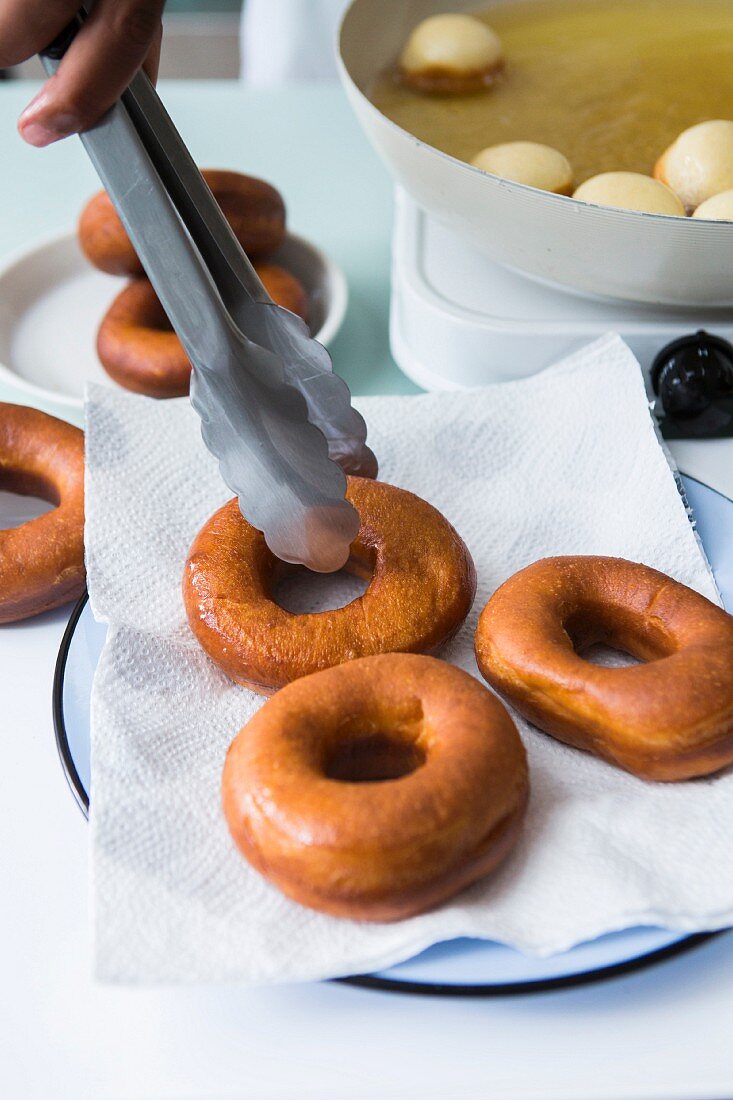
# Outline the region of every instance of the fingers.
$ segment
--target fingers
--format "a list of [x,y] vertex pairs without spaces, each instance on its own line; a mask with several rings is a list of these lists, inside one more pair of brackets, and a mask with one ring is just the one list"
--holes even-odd
[[153,70],[157,68],[164,0],[98,0],[91,15],[65,55],[57,72],[22,114],[18,125],[22,137],[32,145],[44,146],[65,136],[88,129],[100,118],[124,90],[149,55]]
[[4,0],[0,5],[0,68],[6,68],[23,62],[50,44],[70,21],[78,9],[78,0]]
[[160,23],[151,47],[147,54],[143,68],[153,84],[157,81],[161,51],[163,32],[162,23]]

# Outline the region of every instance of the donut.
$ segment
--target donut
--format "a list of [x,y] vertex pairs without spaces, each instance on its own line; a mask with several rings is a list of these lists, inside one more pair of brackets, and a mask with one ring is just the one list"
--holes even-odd
[[[150,282],[144,277],[129,283],[114,300],[102,321],[97,338],[97,354],[107,373],[120,385],[132,391],[154,397],[165,398],[184,396],[189,392],[191,368],[190,362]],[[271,263],[259,263],[254,266],[270,297],[276,302],[307,320],[309,303],[307,293],[297,278],[283,268]]]
[[263,535],[242,517],[236,499],[226,504],[209,519],[194,541],[185,568],[183,583],[184,604],[191,629],[206,653],[232,680],[265,695],[300,677],[357,658],[388,652],[432,652],[450,639],[462,625],[472,605],[477,580],[470,553],[452,526],[434,507],[409,492],[371,479],[349,476],[346,496],[360,515],[361,526],[345,570],[369,579],[365,594],[341,608],[314,614],[290,614],[273,600],[273,585],[285,567],[268,549]]
[[447,13],[428,17],[418,24],[411,33],[400,55],[397,72],[401,82],[416,91],[427,94],[464,94],[478,91],[490,85],[504,64],[502,44],[497,34],[484,22],[470,15]]
[[82,595],[85,587],[84,551],[84,435],[80,429],[36,409],[0,402],[0,486],[3,490],[40,498],[56,505],[52,511],[16,527],[0,530],[0,623],[14,622],[57,607]]
[[[213,193],[240,244],[251,259],[269,256],[281,246],[285,235],[285,206],[281,195],[273,186],[257,178],[230,171],[205,169],[201,173]],[[110,199],[105,192],[100,192],[91,199],[82,212],[78,228],[78,237],[82,250],[94,266],[109,274],[139,277],[145,273]]]
[[707,199],[696,208],[692,216],[699,219],[722,221],[733,221],[733,189],[729,189]]
[[687,209],[691,211],[716,194],[733,188],[733,120],[710,120],[691,127],[681,133],[665,151],[655,165],[654,176],[676,192]]
[[553,193],[571,195],[573,180],[573,171],[566,157],[554,148],[535,142],[517,141],[487,147],[479,152],[472,160],[472,165],[487,173]]
[[272,300],[278,305],[299,316],[307,323],[309,319],[309,302],[307,293],[302,283],[290,272],[281,266],[270,262],[260,262],[253,265],[265,289]]
[[[482,674],[518,711],[541,729],[564,742],[590,752],[645,780],[675,781],[710,774],[733,762],[733,617],[691,589],[648,566],[610,557],[570,556],[542,559],[514,575],[495,592],[480,616],[475,639],[476,657]],[[579,655],[589,646],[601,641],[646,663],[622,668],[599,667]]]
[[159,398],[169,398],[187,395],[189,391],[191,368],[190,362],[150,282],[144,277],[131,281],[113,301],[102,321],[97,338],[97,354],[107,373],[120,385],[137,393]]
[[373,921],[397,921],[433,907],[489,873],[508,855],[519,835],[528,795],[527,758],[514,723],[498,699],[469,674],[436,659],[408,653],[367,657],[321,671],[293,682],[268,701],[238,734],[228,750],[222,777],[223,811],[234,842],[250,864],[288,896],[305,906],[341,917]]
[[573,194],[573,198],[594,205],[602,206],[648,213],[684,217],[686,212],[682,202],[676,193],[663,183],[642,174],[633,172],[607,172],[592,177],[579,186]]

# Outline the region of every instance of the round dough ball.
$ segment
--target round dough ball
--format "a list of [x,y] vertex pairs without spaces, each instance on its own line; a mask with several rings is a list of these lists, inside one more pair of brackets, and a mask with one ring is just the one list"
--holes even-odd
[[574,198],[591,204],[648,213],[679,216],[685,216],[685,209],[679,197],[666,185],[645,175],[631,172],[609,172],[597,175],[584,182],[574,193]]
[[420,91],[431,93],[457,93],[474,91],[486,86],[503,64],[503,51],[500,39],[487,24],[469,15],[459,14],[440,14],[425,19],[412,31],[399,59],[399,71],[404,82]]
[[733,222],[733,188],[713,196],[701,204],[693,213],[693,217],[706,220],[729,221]]
[[733,187],[733,120],[711,120],[692,127],[680,134],[659,159],[654,170],[654,176],[670,187],[678,194],[688,210],[694,210],[709,198]]
[[487,173],[553,193],[568,195],[572,192],[573,173],[571,166],[565,156],[554,148],[539,143],[519,141],[486,147],[474,157],[471,164]]

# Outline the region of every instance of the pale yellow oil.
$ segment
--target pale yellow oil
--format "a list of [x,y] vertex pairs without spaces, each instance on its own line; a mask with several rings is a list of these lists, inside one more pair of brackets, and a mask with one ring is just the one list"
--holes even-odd
[[577,183],[602,171],[627,170],[650,173],[656,159],[680,131],[698,122],[715,118],[733,118],[733,0],[515,0],[476,10],[501,36],[506,58],[506,69],[492,89],[461,97],[428,97],[400,86],[393,69],[377,78],[370,98],[383,113],[413,135],[459,159],[470,160],[482,147],[515,139],[541,142],[562,150],[573,166]]

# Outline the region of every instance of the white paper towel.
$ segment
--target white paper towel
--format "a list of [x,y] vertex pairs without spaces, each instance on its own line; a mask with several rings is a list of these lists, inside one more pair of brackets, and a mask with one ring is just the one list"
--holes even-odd
[[[552,954],[598,934],[638,924],[659,924],[691,931],[733,923],[733,774],[676,785],[648,784],[518,723],[530,757],[531,798],[523,840],[499,872],[435,911],[397,924],[377,925],[334,919],[297,906],[250,869],[230,841],[218,804],[221,768],[229,742],[263,700],[229,682],[198,647],[185,621],[179,589],[187,551],[201,524],[230,496],[200,440],[197,418],[186,401],[158,402],[92,386],[87,403],[87,561],[93,611],[111,627],[93,687],[91,816],[97,974],[104,979],[142,981],[293,981],[372,971],[411,956],[434,942],[457,936],[489,937],[537,954]],[[547,554],[614,554],[656,566],[715,600],[715,588],[649,414],[638,365],[619,338],[608,337],[538,376],[479,391],[359,400],[384,480],[416,492],[443,512],[466,540],[477,566],[478,590],[472,615],[443,656],[475,674],[472,641],[478,614],[495,588],[514,571]]]

